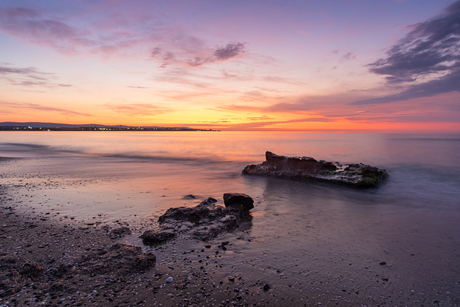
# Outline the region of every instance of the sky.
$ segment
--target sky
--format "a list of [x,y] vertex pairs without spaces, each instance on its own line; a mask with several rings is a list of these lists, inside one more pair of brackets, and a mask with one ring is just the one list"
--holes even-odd
[[55,123],[184,127],[227,130],[375,131],[398,132],[460,132],[460,0],[346,0],[176,0],[172,1],[144,0],[123,1],[119,0],[0,0],[0,122],[51,122]]

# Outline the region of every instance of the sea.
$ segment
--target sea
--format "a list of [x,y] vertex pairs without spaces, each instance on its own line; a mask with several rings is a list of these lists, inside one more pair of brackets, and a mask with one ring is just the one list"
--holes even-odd
[[[215,197],[223,205],[223,194],[230,192],[246,193],[255,200],[252,223],[240,231],[248,239],[234,247],[248,264],[246,270],[255,276],[280,272],[298,283],[310,281],[318,296],[337,287],[346,289],[344,295],[356,288],[361,301],[371,301],[367,296],[379,297],[380,301],[395,305],[406,302],[432,303],[436,301],[447,306],[458,306],[460,294],[460,134],[410,134],[201,131],[124,132],[11,132],[0,132],[0,185],[6,187],[19,212],[48,215],[57,221],[100,225],[123,222],[139,232],[156,225],[157,218],[170,207],[193,206],[208,197]],[[266,150],[279,155],[312,157],[318,160],[346,163],[363,163],[387,170],[389,177],[380,187],[371,189],[355,189],[347,186],[256,176],[242,175],[243,168],[249,164],[258,164],[264,161]]]

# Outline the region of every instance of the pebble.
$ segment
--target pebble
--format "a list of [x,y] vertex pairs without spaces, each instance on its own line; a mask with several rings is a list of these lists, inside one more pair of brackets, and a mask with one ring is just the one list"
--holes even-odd
[[169,283],[173,282],[173,278],[172,277],[168,277],[166,280],[167,283]]

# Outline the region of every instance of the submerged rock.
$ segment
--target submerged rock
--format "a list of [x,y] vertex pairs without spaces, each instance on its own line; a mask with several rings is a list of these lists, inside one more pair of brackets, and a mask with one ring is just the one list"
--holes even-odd
[[184,196],[183,195],[183,199],[196,199],[196,196],[192,195],[193,194],[189,194]]
[[266,160],[262,164],[254,165],[249,165],[245,167],[242,173],[250,175],[262,175],[288,178],[309,179],[347,184],[359,188],[370,188],[377,187],[388,175],[386,171],[367,165],[361,164],[355,164],[343,165],[337,162],[332,162],[318,161],[310,157],[289,157],[277,155],[267,150],[266,155]]

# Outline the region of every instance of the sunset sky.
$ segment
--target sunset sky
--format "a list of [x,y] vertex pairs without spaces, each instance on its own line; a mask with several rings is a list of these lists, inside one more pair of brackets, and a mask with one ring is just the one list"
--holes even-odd
[[231,130],[263,130],[460,131],[460,1],[444,0],[388,0],[382,1],[346,0],[244,0],[177,0],[159,1],[153,0],[113,1],[105,0],[0,0],[0,121],[153,126],[185,126],[196,128]]

